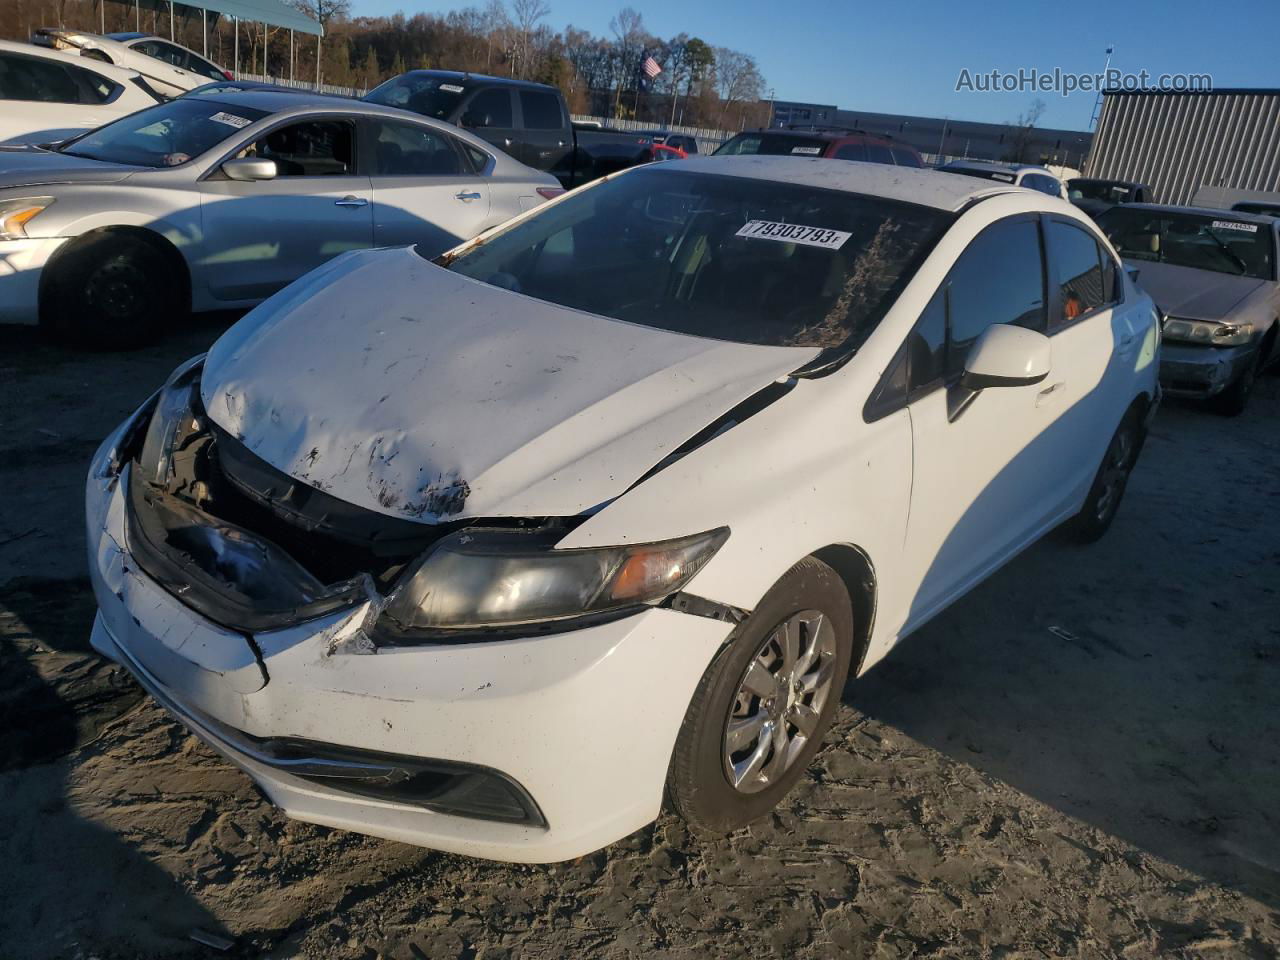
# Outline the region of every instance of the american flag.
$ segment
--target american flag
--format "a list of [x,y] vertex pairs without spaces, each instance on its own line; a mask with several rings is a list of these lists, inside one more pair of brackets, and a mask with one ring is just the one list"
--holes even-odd
[[643,71],[648,78],[653,79],[662,72],[662,68],[650,54],[643,61],[641,67]]

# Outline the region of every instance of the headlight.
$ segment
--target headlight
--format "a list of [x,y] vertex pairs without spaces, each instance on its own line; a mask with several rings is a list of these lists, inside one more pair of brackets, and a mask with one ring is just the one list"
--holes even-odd
[[169,478],[171,456],[183,437],[199,428],[193,413],[194,397],[205,355],[201,354],[180,365],[171,375],[161,390],[145,436],[139,462],[142,469],[142,478],[152,483],[164,486]]
[[54,202],[53,197],[37,197],[14,200],[0,201],[0,240],[21,239],[27,237],[25,225]]
[[684,587],[729,537],[728,527],[691,536],[653,543],[598,548],[554,549],[545,536],[517,531],[487,531],[475,528],[455,533],[442,540],[408,570],[383,607],[379,630],[394,636],[462,630],[487,630],[548,624],[655,603]]
[[1167,341],[1185,342],[1210,346],[1235,346],[1248,343],[1254,330],[1252,324],[1232,324],[1168,317],[1163,328],[1163,339]]

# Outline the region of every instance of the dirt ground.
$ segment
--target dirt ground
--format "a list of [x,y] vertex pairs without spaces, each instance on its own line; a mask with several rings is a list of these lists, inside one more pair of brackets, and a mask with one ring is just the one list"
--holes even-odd
[[[193,739],[87,645],[94,605],[85,575],[81,476],[98,440],[186,357],[203,349],[222,329],[209,321],[150,349],[127,355],[62,353],[20,330],[0,330],[0,882],[0,958],[271,957],[359,958],[762,957],[1277,957],[1280,928],[1280,377],[1263,378],[1252,410],[1235,421],[1171,402],[1161,411],[1115,527],[1101,543],[1084,549],[1049,540],[1033,548],[847,688],[835,728],[805,779],[774,816],[720,842],[698,842],[671,816],[610,848],[566,865],[529,867],[485,863],[290,822],[258,797],[247,779]],[[192,941],[193,930],[233,942],[225,952]]]

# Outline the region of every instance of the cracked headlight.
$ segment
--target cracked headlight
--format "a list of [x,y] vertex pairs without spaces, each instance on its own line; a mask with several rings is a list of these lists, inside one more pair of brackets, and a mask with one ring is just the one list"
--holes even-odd
[[139,461],[142,479],[164,487],[169,477],[171,456],[183,437],[200,429],[193,412],[194,400],[205,355],[201,354],[180,365],[170,376],[161,390],[147,428]]
[[1166,341],[1191,343],[1209,346],[1237,346],[1249,342],[1253,332],[1253,324],[1231,324],[1169,317],[1165,322],[1161,337]]
[[544,535],[514,531],[489,531],[471,528],[445,537],[410,568],[388,598],[379,621],[380,631],[394,638],[445,631],[509,629],[524,626],[550,626],[577,618],[651,605],[680,590],[710,559],[730,535],[727,527],[662,542],[596,548],[554,549]]
[[25,227],[28,222],[48,207],[55,201],[53,197],[37,197],[0,201],[0,241],[27,238]]

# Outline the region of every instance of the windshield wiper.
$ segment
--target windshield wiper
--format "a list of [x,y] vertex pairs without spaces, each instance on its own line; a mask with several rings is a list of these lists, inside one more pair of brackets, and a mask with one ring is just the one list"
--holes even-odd
[[1248,268],[1243,259],[1238,256],[1211,228],[1204,227],[1205,233],[1213,239],[1220,249],[1232,260],[1236,263],[1241,275],[1247,274]]

